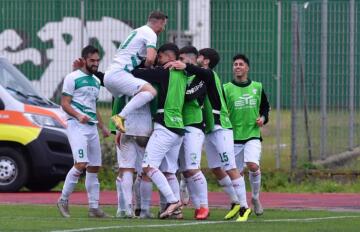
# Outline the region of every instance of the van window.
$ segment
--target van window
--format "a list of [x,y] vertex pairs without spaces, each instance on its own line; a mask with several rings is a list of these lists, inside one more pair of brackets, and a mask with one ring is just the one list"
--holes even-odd
[[36,105],[40,106],[49,107],[55,107],[57,105],[39,95],[32,86],[29,80],[19,71],[15,67],[10,64],[0,62],[0,85],[8,91],[13,97],[22,102],[26,104]]
[[4,110],[5,108],[4,102],[3,102],[1,98],[0,99],[0,110]]

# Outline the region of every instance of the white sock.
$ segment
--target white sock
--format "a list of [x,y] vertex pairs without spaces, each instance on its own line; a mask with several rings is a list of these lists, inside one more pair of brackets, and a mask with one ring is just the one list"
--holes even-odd
[[125,212],[126,210],[125,196],[122,186],[121,181],[122,183],[122,179],[118,176],[117,175],[116,182],[117,193],[118,205],[118,211],[122,211]]
[[141,209],[141,197],[140,193],[141,195],[140,188],[141,178],[142,177],[138,176],[136,178],[133,186],[135,198],[135,209]]
[[257,199],[259,199],[259,195],[261,183],[261,172],[259,168],[256,172],[253,172],[249,171],[249,178],[252,191],[252,198]]
[[99,205],[100,185],[98,179],[98,173],[92,173],[86,172],[85,184],[88,196],[89,206],[89,208],[98,208],[99,206]]
[[151,178],[152,181],[162,193],[167,200],[168,203],[173,203],[178,201],[171,188],[166,178],[162,172],[159,169],[155,168],[151,168],[151,169],[147,174],[149,178]]
[[129,113],[151,101],[154,97],[149,91],[144,91],[136,94],[126,105],[119,114],[122,118],[126,118],[126,117]]
[[232,203],[239,203],[239,201],[235,191],[231,180],[229,176],[228,175],[223,178],[224,179],[218,180],[218,184],[219,182],[220,186],[222,186],[224,191],[230,198]]
[[185,182],[188,189],[190,198],[193,205],[195,209],[199,209],[200,207],[200,203],[199,194],[196,190],[196,188],[195,184],[193,180],[193,175],[192,177],[186,178],[185,177]]
[[241,207],[249,208],[248,207],[246,196],[246,190],[244,178],[242,175],[240,178],[233,180],[232,179],[232,183],[238,197]]
[[207,181],[205,177],[202,172],[202,170],[191,177],[192,181],[193,183],[194,181],[195,190],[199,200],[199,203],[201,206],[208,207],[208,194]]
[[151,205],[152,187],[152,183],[147,181],[141,180],[140,187],[141,208],[141,212],[144,213],[144,212],[149,214]]
[[69,171],[66,177],[63,187],[61,197],[61,199],[65,200],[69,200],[68,199],[70,195],[74,190],[75,187],[78,182],[79,179],[82,172],[83,171],[80,171],[74,167],[72,167]]
[[160,200],[160,211],[161,213],[165,211],[167,205],[167,201],[166,199],[161,192],[159,192]]
[[172,190],[172,191],[177,199],[178,200],[180,200],[180,189],[178,180],[175,174],[167,174],[166,177],[167,180]]
[[132,196],[133,178],[133,173],[128,171],[123,173],[121,185],[124,192],[125,197],[126,209],[129,214],[132,214]]

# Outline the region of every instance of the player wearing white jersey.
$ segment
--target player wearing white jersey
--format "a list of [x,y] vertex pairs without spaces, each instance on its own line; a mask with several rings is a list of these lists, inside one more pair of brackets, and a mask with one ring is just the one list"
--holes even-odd
[[[126,133],[123,134],[117,131],[115,142],[116,142],[117,158],[119,168],[118,171],[118,175],[116,182],[118,201],[118,209],[115,217],[126,218],[132,218],[134,215],[132,203],[133,187],[133,175],[135,171],[138,175],[138,178],[141,178],[142,168],[142,161],[145,150],[145,147],[152,131],[152,119],[150,111],[150,103],[148,103],[130,113],[128,119],[125,121]],[[123,97],[115,99],[113,106],[113,114],[117,114],[126,104],[131,98],[127,96],[123,96]],[[136,193],[137,196],[135,208],[135,215],[139,217],[141,204],[139,201],[148,200],[146,199],[140,199],[140,193]],[[152,186],[150,182],[150,192],[152,188]],[[151,194],[149,200],[147,201],[151,201]],[[136,181],[139,183],[140,179]],[[139,185],[138,189],[142,187]]]
[[68,205],[68,198],[73,191],[77,183],[82,172],[86,170],[86,175],[85,184],[88,195],[89,207],[89,217],[99,217],[97,218],[109,217],[99,207],[99,196],[100,188],[98,178],[98,172],[101,165],[101,154],[100,143],[97,128],[101,129],[104,137],[110,136],[109,132],[103,124],[100,115],[96,109],[96,102],[99,94],[100,86],[100,80],[93,74],[97,72],[100,58],[98,49],[92,46],[87,46],[82,50],[82,54],[85,64],[82,68],[71,73],[65,77],[62,94],[61,103],[62,108],[67,114],[68,120],[67,133],[74,159],[74,165],[67,174],[62,191],[62,193],[58,201],[57,205],[60,212],[63,217],[70,217]]
[[132,31],[129,35],[126,40],[122,42],[116,53],[114,60],[105,72],[104,83],[106,88],[112,93],[115,98],[124,95],[133,97],[118,115],[113,116],[112,119],[117,127],[121,132],[125,132],[124,122],[128,116],[130,112],[144,105],[152,100],[157,93],[155,89],[148,82],[134,77],[131,73],[132,70],[143,63],[145,67],[149,67],[154,64],[156,56],[156,50],[157,36],[164,30],[167,20],[167,16],[163,13],[159,11],[155,11],[150,13],[147,24]]

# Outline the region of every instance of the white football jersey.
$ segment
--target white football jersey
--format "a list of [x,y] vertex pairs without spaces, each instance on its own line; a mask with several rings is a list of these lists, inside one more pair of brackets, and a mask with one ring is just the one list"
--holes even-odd
[[147,25],[138,28],[131,32],[125,40],[121,44],[118,49],[112,62],[108,68],[107,71],[117,70],[122,69],[130,72],[137,66],[141,64],[141,63],[146,57],[146,48],[152,47],[156,49],[157,37],[156,33]]
[[[65,77],[63,87],[62,94],[66,96],[72,96],[71,106],[78,112],[85,114],[90,117],[93,122],[97,123],[96,110],[96,104],[99,93],[100,87],[100,80],[94,75],[89,75],[85,73],[80,70],[76,70],[69,74]],[[68,118],[72,118],[73,117],[67,114]]]

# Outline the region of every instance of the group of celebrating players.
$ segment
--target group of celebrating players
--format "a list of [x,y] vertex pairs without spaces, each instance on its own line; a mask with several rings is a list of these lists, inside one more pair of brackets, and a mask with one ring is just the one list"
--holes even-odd
[[112,120],[117,152],[117,158],[119,167],[116,182],[118,205],[116,217],[125,218],[153,218],[150,209],[153,182],[160,193],[160,207],[158,218],[164,218],[183,219],[182,208],[187,202],[181,197],[178,176],[181,176],[195,210],[194,219],[203,220],[209,218],[209,210],[207,180],[200,168],[202,149],[204,145],[208,164],[219,184],[230,199],[231,208],[223,219],[228,220],[238,216],[236,221],[246,221],[252,211],[247,202],[243,168],[248,168],[251,189],[253,210],[257,216],[264,213],[259,198],[261,178],[260,166],[261,148],[261,127],[268,122],[269,104],[261,83],[248,79],[248,73],[250,65],[248,58],[242,54],[238,54],[233,57],[233,80],[223,85],[217,73],[213,71],[220,59],[218,52],[210,47],[199,50],[192,46],[186,46],[180,49],[173,43],[165,43],[156,50],[157,36],[164,30],[168,17],[158,10],[150,13],[147,24],[134,30],[120,46],[112,63],[104,73],[98,72],[99,52],[94,46],[87,46],[82,51],[82,66],[65,77],[61,104],[68,117],[67,133],[74,158],[74,165],[68,173],[57,205],[62,216],[70,217],[68,200],[76,185],[82,172],[86,171],[85,183],[89,202],[89,217],[109,217],[99,206],[100,187],[97,174],[101,165],[101,152],[97,127],[106,138],[110,134],[95,106],[100,88],[102,84],[114,95]]

